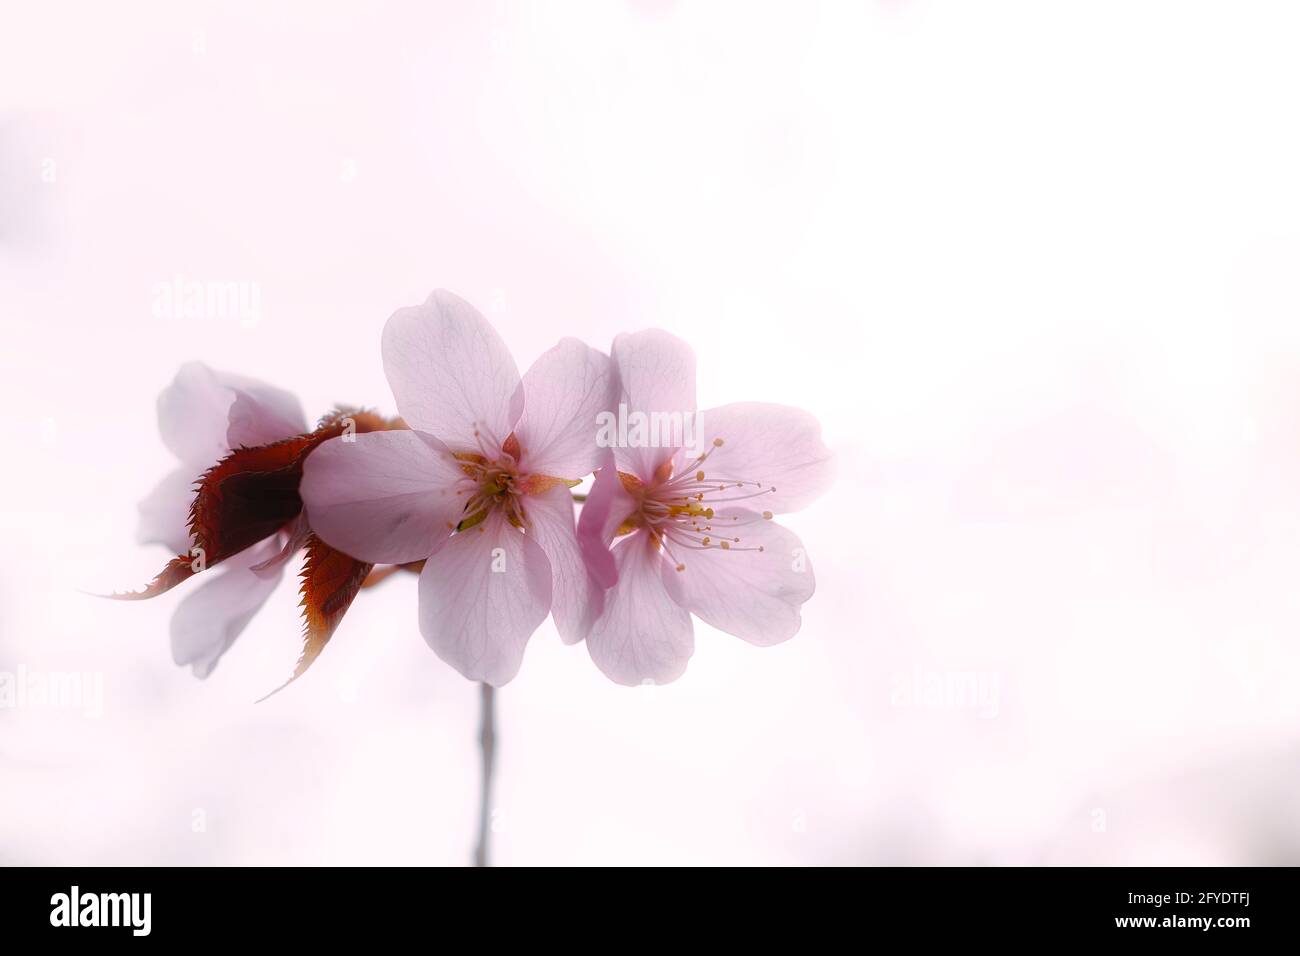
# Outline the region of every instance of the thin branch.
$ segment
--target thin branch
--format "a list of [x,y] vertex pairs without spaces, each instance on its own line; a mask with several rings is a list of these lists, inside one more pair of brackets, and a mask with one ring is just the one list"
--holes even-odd
[[491,796],[495,757],[496,738],[495,734],[494,689],[490,684],[482,683],[480,696],[481,710],[479,735],[482,763],[481,794],[479,814],[479,833],[474,855],[474,866],[479,867],[489,866],[489,844],[491,829]]

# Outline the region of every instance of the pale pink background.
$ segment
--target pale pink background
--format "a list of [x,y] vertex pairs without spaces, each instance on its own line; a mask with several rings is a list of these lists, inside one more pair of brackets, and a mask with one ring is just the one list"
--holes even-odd
[[[378,356],[386,316],[443,285],[474,301],[499,325],[522,367],[564,334],[605,347],[615,332],[658,324],[689,340],[699,354],[701,405],[760,398],[813,410],[841,461],[835,490],[789,522],[808,546],[820,587],[794,641],[763,651],[697,624],[697,653],[682,681],[650,691],[616,687],[544,624],[500,702],[499,863],[1300,863],[1300,589],[1300,133],[1300,11],[1285,3],[642,3],[38,4],[8,10],[0,37],[0,397],[6,416],[0,507],[0,670],[90,670],[104,675],[103,718],[44,707],[0,712],[0,863],[460,863],[469,859],[476,799],[476,688],[437,660],[417,633],[413,578],[359,600],[315,669],[283,695],[252,704],[288,674],[297,653],[296,598],[288,581],[206,683],[170,664],[166,623],[179,596],[115,605],[76,593],[141,585],[166,555],[134,544],[135,503],[171,463],[155,432],[153,399],[191,357],[297,390],[312,418],[337,400],[392,408]],[[261,283],[261,321],[156,319],[150,290],[175,276]],[[995,673],[997,711],[894,706],[897,674]]]

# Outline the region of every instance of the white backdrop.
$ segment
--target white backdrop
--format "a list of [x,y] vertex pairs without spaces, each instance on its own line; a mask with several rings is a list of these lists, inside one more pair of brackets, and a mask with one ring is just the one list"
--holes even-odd
[[[697,652],[683,680],[655,690],[615,687],[546,623],[532,639],[520,676],[499,694],[498,863],[1300,863],[1298,639],[1300,623],[1300,135],[1300,12],[1289,3],[700,3],[282,4],[5,4],[0,50],[0,394],[8,419],[0,480],[0,673],[89,672],[103,681],[102,714],[30,703],[0,709],[0,863],[463,863],[471,853],[476,805],[476,688],[434,657],[416,631],[414,578],[362,595],[311,673],[268,703],[252,703],[288,676],[297,652],[296,594],[288,580],[206,682],[170,664],[166,623],[181,594],[121,605],[78,594],[142,585],[167,555],[134,543],[135,503],[172,464],[157,436],[153,400],[181,362],[195,358],[297,391],[312,419],[338,401],[393,408],[379,361],[379,332],[389,313],[445,286],[473,301],[500,327],[522,368],[564,334],[606,349],[614,333],[658,324],[689,340],[698,353],[700,406],[750,398],[798,405],[817,414],[840,463],[835,489],[787,523],[803,537],[819,580],[796,639],[762,651],[697,623]],[[153,286],[176,277],[257,284],[260,308],[251,320],[155,316]],[[987,691],[974,707],[923,690],[970,675]]]

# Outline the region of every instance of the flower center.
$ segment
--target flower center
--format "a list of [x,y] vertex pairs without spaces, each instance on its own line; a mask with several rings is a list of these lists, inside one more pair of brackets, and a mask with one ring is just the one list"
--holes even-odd
[[481,523],[494,511],[502,508],[511,524],[520,528],[524,527],[524,516],[521,501],[523,492],[519,486],[512,461],[488,460],[479,455],[458,452],[455,456],[466,477],[457,493],[467,497],[456,531],[464,531]]
[[638,502],[639,508],[619,529],[620,535],[644,527],[675,563],[677,572],[684,571],[686,566],[675,551],[718,549],[731,552],[763,552],[763,546],[745,546],[737,530],[748,524],[772,519],[773,513],[717,515],[714,506],[753,499],[776,491],[775,487],[754,480],[708,474],[703,467],[715,450],[723,446],[724,440],[716,437],[707,451],[684,463],[677,473],[673,474],[671,458],[656,472],[654,484],[646,484],[633,475],[619,473],[624,487]]
[[476,428],[475,435],[479,448],[478,452],[459,452],[454,455],[465,476],[457,493],[467,497],[456,531],[461,532],[480,524],[494,511],[502,509],[511,524],[518,528],[524,528],[524,512],[521,501],[524,491],[517,472],[518,444],[512,433],[504,444],[499,455],[492,454],[492,441],[487,441]]

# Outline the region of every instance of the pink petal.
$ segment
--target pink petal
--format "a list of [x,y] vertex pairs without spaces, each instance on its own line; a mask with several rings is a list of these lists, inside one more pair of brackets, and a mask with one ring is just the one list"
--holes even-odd
[[569,488],[559,485],[544,493],[527,497],[525,507],[529,531],[548,557],[552,574],[552,594],[551,611],[558,632],[565,643],[576,643],[585,637],[603,605],[603,590],[588,573],[576,538],[574,520],[574,503]]
[[609,357],[573,338],[566,338],[535,361],[523,378],[524,408],[514,432],[522,448],[521,469],[531,473],[571,479],[584,477],[595,468],[600,451],[596,443],[599,414],[614,408],[616,383]]
[[[705,622],[756,645],[765,646],[779,643],[793,636],[800,628],[800,607],[815,591],[813,568],[798,537],[790,531],[751,512],[734,510],[717,513],[711,524],[717,532],[715,539],[740,537],[740,542],[731,542],[731,551],[713,547],[703,550],[682,550],[675,552],[686,568],[676,573],[680,586],[683,605]],[[737,549],[763,547],[763,552]]]
[[421,630],[427,642],[441,658],[469,679],[501,686],[517,675],[528,639],[547,616],[551,602],[551,570],[546,556],[537,542],[509,524],[498,511],[469,531],[456,534],[428,560],[419,580],[419,614]]
[[397,310],[383,330],[382,351],[385,371],[401,415],[411,428],[429,433],[456,451],[478,451],[477,429],[498,450],[519,418],[523,400],[518,370],[503,340],[477,309],[451,293],[441,290],[434,292],[423,305]]
[[455,493],[463,475],[449,454],[441,453],[414,432],[403,430],[355,434],[355,441],[344,441],[342,437],[324,442],[307,456],[300,488],[310,526],[327,544],[357,559],[377,563],[398,564],[427,558],[460,519],[465,499]]
[[191,546],[188,525],[189,509],[195,495],[194,484],[199,476],[183,466],[166,475],[138,505],[139,517],[137,539],[140,544],[163,543],[175,554],[187,552]]
[[618,683],[631,686],[647,683],[666,684],[681,676],[693,651],[693,628],[689,613],[675,600],[676,584],[667,576],[675,573],[645,532],[636,532],[624,539],[613,551],[618,569],[618,584],[606,592],[604,612],[595,623],[586,641],[592,659],[603,673]]
[[698,420],[700,440],[692,455],[708,450],[715,438],[721,438],[725,444],[714,449],[701,467],[708,477],[726,481],[742,481],[752,487],[752,482],[761,482],[765,488],[774,486],[777,491],[748,500],[746,506],[754,510],[784,513],[799,510],[828,488],[834,476],[832,455],[822,442],[819,422],[809,413],[794,407],[765,403],[736,403],[701,412]]
[[577,527],[577,536],[580,550],[589,574],[603,588],[613,587],[618,578],[615,562],[610,550],[615,534],[623,522],[637,507],[623,486],[618,474],[612,450],[605,450],[604,457],[586,501],[583,505]]
[[306,423],[299,400],[290,393],[251,378],[218,371],[198,362],[188,362],[179,369],[173,381],[159,396],[157,406],[160,432],[167,447],[197,476],[236,447],[268,444],[306,431]]
[[173,454],[197,476],[227,454],[230,450],[227,439],[228,412],[235,399],[234,391],[222,384],[217,372],[198,362],[188,362],[181,367],[172,381],[157,398],[157,412],[160,433],[164,443]]
[[[628,412],[692,415],[696,410],[695,355],[685,342],[662,330],[651,329],[636,333],[619,335],[615,338],[610,356],[619,377],[620,389],[618,404],[625,405]],[[665,447],[620,447],[615,450],[619,468],[647,481],[653,477],[656,467],[676,449]]]
[[309,431],[300,400],[291,393],[242,376],[222,375],[223,382],[234,391],[235,399],[228,412],[227,441],[231,449],[269,444]]
[[197,587],[180,602],[172,616],[170,627],[173,659],[179,666],[190,666],[195,676],[205,679],[269,597],[281,579],[281,574],[258,574],[251,570],[252,565],[274,557],[280,545],[274,536],[247,549],[215,567],[200,574]]

